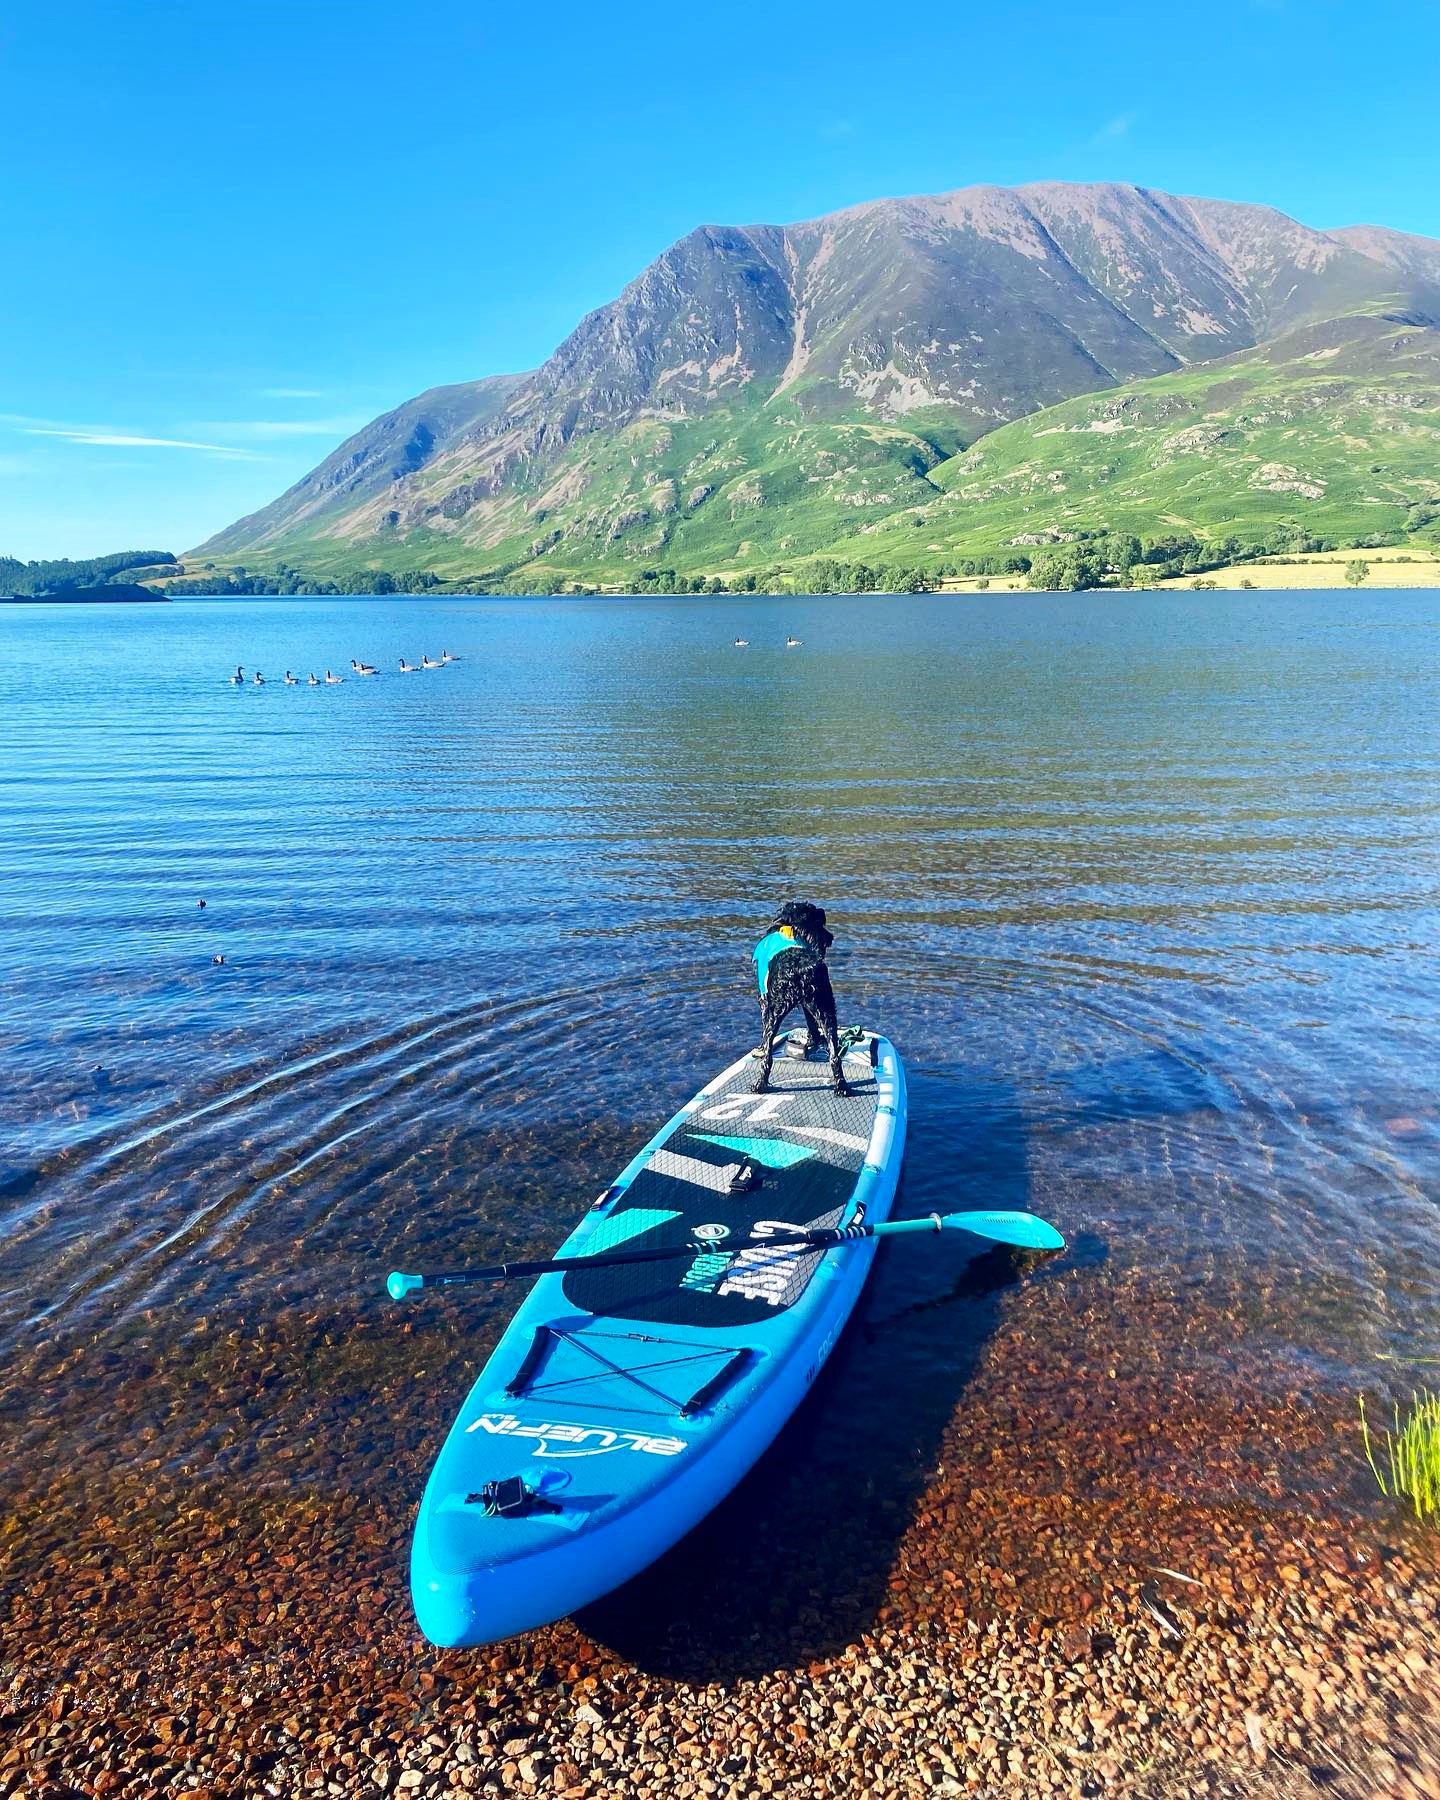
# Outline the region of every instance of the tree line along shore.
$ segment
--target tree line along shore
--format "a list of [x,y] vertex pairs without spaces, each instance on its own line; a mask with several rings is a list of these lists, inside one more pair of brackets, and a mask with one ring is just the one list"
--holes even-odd
[[165,551],[122,552],[98,558],[25,563],[0,557],[0,598],[122,600],[281,595],[491,594],[504,595],[711,595],[761,593],[1073,592],[1110,589],[1314,589],[1347,586],[1426,588],[1440,586],[1440,553],[1425,539],[1339,545],[1281,529],[1260,545],[1225,539],[1211,544],[1182,532],[1147,538],[1102,532],[1042,533],[1030,544],[907,567],[819,557],[766,568],[691,573],[663,567],[593,571],[514,569],[450,578],[431,570],[338,569],[325,577],[282,562],[263,570],[205,562],[200,566]]

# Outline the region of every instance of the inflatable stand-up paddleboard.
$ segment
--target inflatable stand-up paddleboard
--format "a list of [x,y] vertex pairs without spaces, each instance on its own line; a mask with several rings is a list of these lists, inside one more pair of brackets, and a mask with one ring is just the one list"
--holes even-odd
[[559,1619],[624,1583],[684,1536],[733,1488],[775,1438],[817,1376],[857,1299],[875,1253],[873,1239],[826,1249],[756,1246],[727,1252],[726,1239],[885,1221],[893,1202],[905,1137],[906,1093],[901,1061],[886,1038],[852,1031],[844,1065],[852,1097],[832,1093],[827,1063],[777,1056],[768,1094],[750,1093],[757,1063],[749,1053],[719,1075],[662,1128],[603,1194],[556,1254],[579,1258],[666,1245],[689,1246],[694,1253],[541,1275],[483,1368],[438,1456],[421,1502],[412,1546],[411,1583],[416,1619],[431,1642],[448,1647],[487,1643]]

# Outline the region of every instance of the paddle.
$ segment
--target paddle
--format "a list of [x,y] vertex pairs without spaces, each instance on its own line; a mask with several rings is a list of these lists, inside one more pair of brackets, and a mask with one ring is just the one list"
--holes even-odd
[[385,1285],[395,1301],[418,1289],[516,1278],[706,1254],[724,1255],[748,1249],[830,1249],[874,1238],[959,1228],[993,1240],[1032,1250],[1062,1249],[1066,1241],[1055,1228],[1035,1215],[1018,1211],[971,1211],[916,1219],[786,1233],[700,1239],[655,1248],[506,1263],[482,1268],[425,1275],[393,1271]]

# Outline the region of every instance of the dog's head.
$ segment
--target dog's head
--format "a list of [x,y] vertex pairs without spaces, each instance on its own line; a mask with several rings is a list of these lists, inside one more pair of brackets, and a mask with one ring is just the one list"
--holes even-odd
[[826,914],[824,909],[807,902],[791,901],[782,906],[772,922],[770,929],[775,930],[787,926],[818,955],[822,957],[834,941],[833,935],[826,929]]

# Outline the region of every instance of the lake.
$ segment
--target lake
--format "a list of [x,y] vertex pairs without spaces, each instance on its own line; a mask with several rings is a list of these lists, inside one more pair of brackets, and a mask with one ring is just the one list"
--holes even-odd
[[[750,1546],[731,1573],[740,1611],[649,1589],[589,1621],[591,1638],[656,1669],[733,1670],[834,1649],[892,1609],[915,1617],[944,1600],[940,1578],[899,1552],[945,1491],[978,1501],[1003,1453],[1008,1491],[1092,1496],[1144,1531],[1178,1502],[1365,1519],[1378,1505],[1354,1432],[1356,1394],[1404,1396],[1440,1361],[1440,962],[1440,592],[568,601],[449,599],[192,601],[158,609],[13,607],[0,614],[0,1397],[11,1583],[46,1583],[61,1553],[103,1572],[73,1600],[82,1656],[109,1667],[173,1631],[176,1570],[228,1565],[194,1521],[220,1517],[266,1559],[289,1548],[296,1587],[357,1584],[396,1644],[412,1644],[404,1584],[405,1533],[431,1456],[515,1298],[491,1288],[394,1309],[384,1274],[544,1253],[655,1127],[754,1034],[749,951],[779,900],[811,897],[829,909],[840,1016],[886,1030],[908,1063],[912,1111],[901,1214],[992,1203],[1033,1207],[1067,1234],[1067,1252],[1033,1264],[950,1238],[886,1248],[834,1366],[779,1449],[715,1526]],[[772,1579],[777,1543],[801,1560],[794,1501],[865,1524],[854,1580],[832,1607]],[[1069,1579],[1019,1522],[1006,1542],[1038,1586]],[[184,1624],[193,1656],[246,1636],[204,1615]],[[127,1575],[92,1549],[126,1544]],[[460,659],[402,676],[399,659]],[[227,685],[237,663],[267,685]]]

